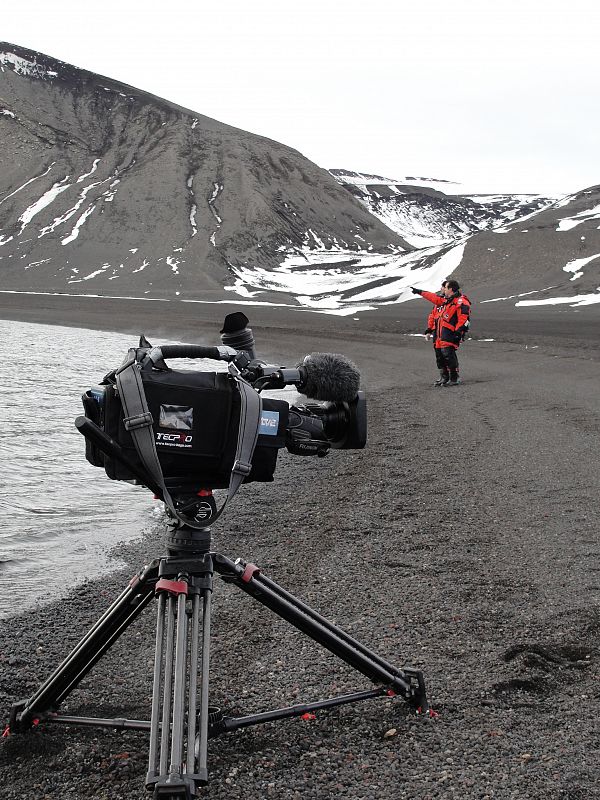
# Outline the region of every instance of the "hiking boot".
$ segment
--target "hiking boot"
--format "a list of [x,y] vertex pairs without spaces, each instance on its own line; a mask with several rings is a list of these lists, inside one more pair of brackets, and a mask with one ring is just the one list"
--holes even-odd
[[433,385],[437,387],[441,387],[447,385],[450,379],[448,374],[444,373],[440,373],[440,377],[439,379],[435,381]]
[[461,380],[457,377],[458,378],[452,378],[447,381],[444,385],[447,386],[456,386],[461,384]]

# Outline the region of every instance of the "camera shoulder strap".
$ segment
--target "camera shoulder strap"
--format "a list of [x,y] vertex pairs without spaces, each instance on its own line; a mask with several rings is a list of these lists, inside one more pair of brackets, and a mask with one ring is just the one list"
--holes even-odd
[[215,521],[223,512],[227,503],[237,491],[252,467],[252,459],[258,436],[262,407],[260,395],[243,379],[234,365],[229,364],[229,373],[239,389],[241,404],[237,446],[226,497],[220,509],[210,519],[200,523],[186,517],[178,512],[165,483],[156,448],[152,416],[148,408],[141,373],[141,365],[136,358],[136,349],[131,349],[124,363],[115,375],[116,382],[124,412],[124,426],[131,435],[140,460],[156,485],[160,487],[163,494],[162,498],[172,514],[183,523],[197,529],[204,528]]

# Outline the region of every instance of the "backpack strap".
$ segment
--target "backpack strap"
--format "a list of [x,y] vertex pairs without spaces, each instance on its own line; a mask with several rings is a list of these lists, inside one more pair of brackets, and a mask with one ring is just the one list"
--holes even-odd
[[241,405],[237,444],[235,456],[226,497],[221,507],[209,520],[199,523],[183,515],[176,509],[174,501],[166,486],[156,447],[153,426],[153,418],[148,408],[141,373],[142,368],[137,356],[140,351],[132,348],[129,352],[124,364],[116,371],[115,378],[123,410],[125,429],[131,434],[137,453],[144,468],[162,491],[162,499],[169,510],[181,523],[200,530],[217,520],[223,512],[228,501],[233,497],[252,469],[252,458],[257,441],[262,409],[262,402],[259,394],[242,378],[238,369],[233,363],[228,365],[229,374],[239,390]]

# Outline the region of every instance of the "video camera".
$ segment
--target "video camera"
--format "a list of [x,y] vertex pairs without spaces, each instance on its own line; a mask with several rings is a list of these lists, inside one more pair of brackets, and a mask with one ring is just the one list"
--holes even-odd
[[[253,333],[243,312],[227,315],[221,334],[222,346],[210,347],[189,344],[153,346],[142,336],[138,348],[131,348],[123,364],[82,395],[85,416],[76,418],[75,425],[86,438],[86,458],[92,465],[103,468],[110,479],[139,483],[153,490],[180,523],[200,527],[216,520],[223,508],[217,512],[211,490],[228,488],[227,501],[243,483],[273,481],[278,452],[284,445],[291,454],[325,456],[330,449],[362,449],[366,443],[367,422],[365,394],[359,390],[360,376],[354,364],[342,354],[312,353],[294,368],[272,366],[255,357]],[[228,371],[173,370],[164,359],[201,358],[228,362]],[[316,401],[298,405],[260,396],[263,390],[281,389],[294,384],[299,392]]]

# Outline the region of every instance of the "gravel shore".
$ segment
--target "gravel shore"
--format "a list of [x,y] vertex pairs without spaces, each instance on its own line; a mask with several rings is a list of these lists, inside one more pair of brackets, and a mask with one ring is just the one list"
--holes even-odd
[[[313,318],[313,331],[273,319],[253,327],[257,340],[290,362],[312,349],[344,352],[356,361],[365,379],[369,408],[369,442],[363,451],[332,452],[323,460],[280,454],[274,483],[244,486],[212,533],[216,551],[256,562],[265,573],[393,663],[422,668],[435,719],[419,717],[399,698],[378,699],[317,714],[316,720],[289,720],[252,728],[210,740],[210,786],[200,796],[221,798],[429,800],[433,798],[575,800],[600,798],[600,648],[600,595],[599,538],[600,410],[597,345],[577,334],[559,337],[550,316],[496,342],[469,341],[460,349],[464,385],[449,390],[430,387],[436,372],[430,344],[402,333],[402,324],[372,321],[349,334],[350,322]],[[231,586],[216,582],[213,615],[211,698],[228,712],[238,715],[370,687],[370,683]],[[145,798],[146,734],[42,725],[31,732],[4,738],[0,747],[0,776],[3,800]],[[164,534],[159,524],[114,552],[130,568],[79,586],[62,599],[0,624],[0,710],[4,719],[14,701],[29,696],[145,562],[164,553]],[[155,620],[152,604],[69,698],[64,711],[149,719]],[[160,333],[180,336],[188,322],[176,319]],[[138,323],[112,316],[114,330]]]

